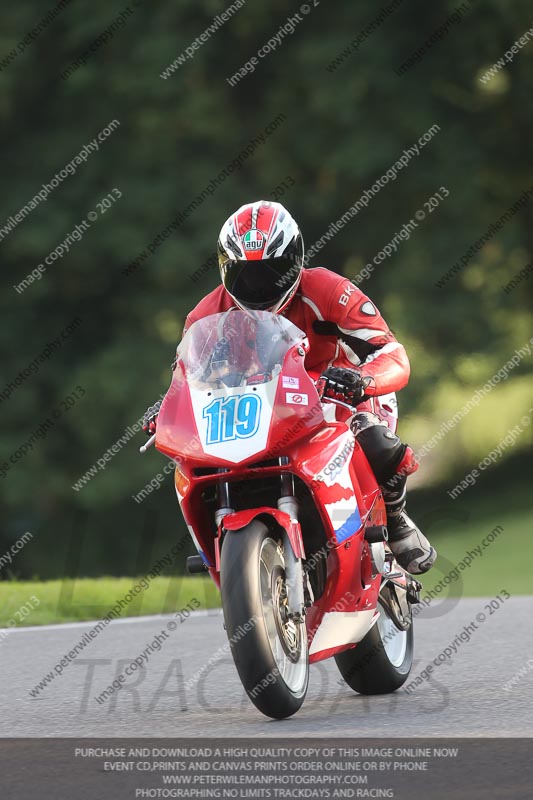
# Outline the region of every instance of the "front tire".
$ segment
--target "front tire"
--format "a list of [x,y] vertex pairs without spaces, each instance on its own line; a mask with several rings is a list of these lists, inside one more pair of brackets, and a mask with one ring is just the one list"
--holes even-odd
[[393,623],[382,604],[378,602],[377,609],[380,613],[380,617],[362,641],[353,648],[334,657],[343,678],[350,687],[363,695],[386,694],[396,691],[407,680],[413,662],[413,624],[405,631],[400,631]]
[[309,670],[306,623],[295,623],[288,615],[285,586],[285,568],[282,544],[261,520],[254,520],[240,531],[227,531],[223,541],[221,555],[221,592],[224,618],[233,657],[242,683],[251,701],[264,715],[277,719],[289,717],[301,707],[307,691]]

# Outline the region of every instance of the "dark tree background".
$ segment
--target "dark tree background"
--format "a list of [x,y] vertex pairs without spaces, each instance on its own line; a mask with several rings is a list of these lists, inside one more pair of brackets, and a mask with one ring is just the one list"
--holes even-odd
[[[310,12],[255,69],[232,88],[227,81],[301,8],[298,2],[249,0],[166,80],[160,75],[228,6],[218,0],[68,3],[28,46],[18,45],[55,5],[29,0],[3,7],[0,40],[0,123],[2,187],[0,228],[114,119],[120,123],[89,157],[0,242],[2,265],[0,409],[3,421],[0,496],[2,550],[28,529],[36,540],[17,561],[17,574],[47,577],[78,569],[83,574],[128,574],[137,570],[139,542],[152,540],[155,554],[183,532],[170,478],[141,505],[131,499],[166,463],[155,451],[142,458],[136,454],[143,435],[133,438],[78,492],[72,487],[168,385],[170,365],[187,311],[219,281],[217,269],[209,266],[198,281],[192,275],[211,257],[222,222],[242,203],[271,196],[284,181],[291,184],[280,199],[298,220],[309,247],[433,124],[441,129],[420,153],[310,261],[354,278],[442,185],[451,193],[360,286],[376,301],[412,358],[412,381],[400,398],[404,434],[418,447],[532,336],[530,273],[507,295],[501,288],[533,260],[532,199],[441,289],[435,284],[533,183],[532,135],[533,39],[487,83],[479,79],[533,24],[528,0],[463,3],[461,18],[409,69],[398,76],[398,67],[453,15],[457,2],[404,0],[355,49],[350,43],[392,3],[309,0]],[[424,462],[419,483],[452,486],[532,407],[531,358],[526,358]],[[153,241],[275,119],[274,131],[159,245]],[[21,293],[13,289],[94,210],[99,217],[76,243]],[[6,397],[4,388],[78,317],[81,321],[55,352]],[[85,391],[14,464],[10,459],[43,423],[80,386]],[[65,71],[122,14],[123,24],[66,78]],[[97,206],[115,187],[123,195],[101,214]],[[513,458],[532,442],[527,433],[511,449]]]

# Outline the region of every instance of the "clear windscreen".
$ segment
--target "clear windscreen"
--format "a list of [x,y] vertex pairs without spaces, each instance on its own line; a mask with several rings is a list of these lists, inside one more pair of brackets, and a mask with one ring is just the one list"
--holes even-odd
[[220,388],[224,386],[234,387],[265,383],[271,380],[280,371],[286,353],[293,345],[301,343],[305,338],[305,333],[282,316],[265,311],[245,312],[236,308],[225,312],[208,316],[194,323],[186,333],[178,349],[178,359],[182,361],[188,382],[191,386]]

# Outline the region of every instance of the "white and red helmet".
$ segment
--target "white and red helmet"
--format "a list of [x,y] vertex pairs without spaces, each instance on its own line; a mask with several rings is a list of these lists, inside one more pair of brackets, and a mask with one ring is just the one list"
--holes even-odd
[[223,285],[238,306],[243,309],[266,310],[279,313],[288,305],[298,287],[303,269],[304,251],[303,239],[299,228],[294,219],[279,202],[259,201],[244,205],[231,215],[222,228],[217,245],[220,272]]

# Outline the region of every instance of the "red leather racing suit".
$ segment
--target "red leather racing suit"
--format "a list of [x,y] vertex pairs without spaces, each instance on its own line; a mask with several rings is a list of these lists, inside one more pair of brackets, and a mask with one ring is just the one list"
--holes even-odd
[[[400,390],[407,384],[410,372],[409,360],[402,344],[398,342],[378,310],[369,298],[349,280],[324,268],[304,269],[298,291],[282,314],[307,334],[310,346],[305,365],[312,376],[317,377],[329,366],[358,369],[363,376],[369,376],[373,379],[366,391],[367,396],[378,396]],[[223,286],[219,286],[200,301],[187,317],[185,331],[196,321],[212,314],[223,312],[235,307],[234,302]],[[359,410],[372,410],[372,406],[365,403],[359,406]]]

